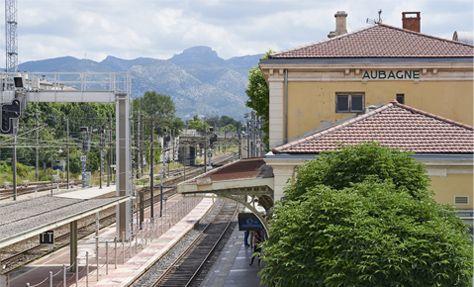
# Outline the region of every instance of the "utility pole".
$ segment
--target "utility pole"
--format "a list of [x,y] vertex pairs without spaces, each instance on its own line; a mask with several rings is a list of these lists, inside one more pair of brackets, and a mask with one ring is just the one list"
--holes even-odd
[[251,115],[251,121],[252,139],[252,157],[255,157],[256,155],[256,125],[255,114],[252,110]]
[[137,126],[136,132],[137,152],[137,170],[138,170],[137,174],[137,178],[140,178],[142,175],[142,168],[143,168],[142,164],[143,160],[142,161],[141,142],[141,112],[139,109],[138,113]]
[[100,152],[99,151],[100,159],[100,168],[99,185],[100,190],[102,187],[103,167],[103,157],[104,139],[104,129],[105,128],[101,127],[99,132],[100,140],[100,146],[99,144]]
[[241,147],[242,149],[241,140],[241,132],[240,128],[237,128],[238,142],[238,155],[240,160],[242,157],[242,152]]
[[36,110],[35,115],[36,125],[36,129],[35,133],[36,137],[35,158],[35,178],[38,182],[39,180],[39,129],[38,114],[38,110]]
[[112,172],[111,169],[112,161],[113,163],[112,156],[113,152],[112,137],[112,121],[110,115],[109,117],[109,145],[108,164],[108,171],[107,182],[107,186],[110,186]]
[[163,213],[163,189],[164,171],[164,164],[162,164],[162,167],[160,175],[160,218],[162,217]]
[[207,127],[205,131],[204,148],[204,172],[207,172],[207,152],[208,138],[208,134]]
[[152,117],[151,121],[150,142],[150,215],[152,220],[154,220],[154,169],[154,120]]
[[144,147],[143,145],[145,141],[144,135],[145,136],[143,118],[140,109],[139,113],[140,117],[140,143],[139,141],[140,149],[140,176],[143,176],[144,170],[144,157],[143,153],[144,151]]
[[69,165],[70,154],[69,145],[69,120],[70,119],[66,118],[66,173],[67,189],[71,188],[70,187],[70,182]]
[[246,131],[247,135],[246,133],[247,141],[247,158],[251,157],[250,156],[250,127],[249,129],[250,125],[250,124],[248,120],[247,119],[246,127]]
[[14,133],[13,144],[12,160],[13,184],[13,200],[16,201],[17,197],[17,169],[16,165],[17,161],[17,151],[16,147],[17,143],[17,134],[15,129]]

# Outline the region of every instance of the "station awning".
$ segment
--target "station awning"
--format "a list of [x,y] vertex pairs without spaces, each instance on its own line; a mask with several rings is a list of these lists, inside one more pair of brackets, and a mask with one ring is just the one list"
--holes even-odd
[[266,165],[263,158],[252,158],[248,159],[242,159],[225,165],[219,168],[214,169],[206,173],[178,185],[178,192],[183,194],[200,193],[217,193],[215,194],[229,193],[241,195],[246,194],[250,195],[269,194],[273,189],[273,171],[271,167]]
[[264,162],[263,158],[250,158],[248,159],[241,159],[212,170],[208,172],[178,185],[178,192],[184,194],[205,194],[212,193],[222,197],[230,198],[241,203],[252,211],[257,212],[254,204],[258,204],[268,211],[273,205],[273,169]]
[[131,197],[117,197],[105,198],[83,199],[67,198],[52,196],[44,196],[15,202],[0,204],[0,249],[42,233],[70,223],[114,206],[119,203],[128,201]]

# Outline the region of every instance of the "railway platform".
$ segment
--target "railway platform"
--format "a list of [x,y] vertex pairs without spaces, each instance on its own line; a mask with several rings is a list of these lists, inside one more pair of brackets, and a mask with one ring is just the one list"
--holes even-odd
[[249,263],[252,255],[252,251],[250,247],[245,247],[243,243],[243,232],[235,228],[226,244],[215,263],[200,286],[213,287],[260,287],[265,285],[261,285],[258,273],[260,268],[256,259],[251,267]]
[[[162,220],[157,218],[153,226],[150,221],[146,221],[141,232],[131,241],[125,244],[119,243],[114,249],[115,223],[100,230],[98,236],[100,238],[98,252],[100,256],[96,257],[96,236],[93,234],[78,241],[78,271],[77,286],[127,286],[137,278],[145,270],[178,241],[202,217],[213,204],[213,200],[209,198],[189,197],[189,201],[195,200],[195,205],[191,202],[186,203],[181,196],[176,196],[168,200]],[[68,266],[69,254],[68,248],[63,248],[33,262],[23,267],[11,276],[10,287],[23,286],[29,283],[33,286],[49,286],[48,272],[54,273],[53,286],[63,286],[63,276],[67,277],[65,286],[76,286],[75,273],[68,270],[63,273],[63,266]],[[146,207],[145,216],[149,216],[150,210]],[[85,258],[88,253],[88,264]],[[96,262],[99,268],[97,273]],[[39,285],[40,281],[45,283]]]

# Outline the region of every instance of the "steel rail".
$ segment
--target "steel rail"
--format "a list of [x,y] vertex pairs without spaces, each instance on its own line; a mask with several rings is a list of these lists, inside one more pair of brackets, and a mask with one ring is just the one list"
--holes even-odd
[[[208,223],[200,235],[193,240],[190,244],[173,262],[160,276],[154,283],[153,287],[162,286],[168,286],[167,282],[171,280],[170,286],[189,286],[194,281],[204,265],[209,258],[214,252],[219,243],[220,243],[227,232],[232,222],[232,218],[235,218],[238,211],[238,205],[234,203],[225,203],[221,210],[214,220]],[[188,271],[183,269],[178,270],[186,272],[183,276],[188,277],[186,281],[185,285],[172,284],[173,278],[167,278],[167,276],[172,276],[176,269],[180,267],[185,261],[186,259],[191,260],[199,260],[199,264],[194,264],[193,269]],[[192,258],[192,252],[197,251],[200,246],[206,247],[205,243],[207,243],[209,239],[214,239],[214,242],[203,258]],[[225,226],[219,233],[209,234],[211,233],[205,233],[210,227],[215,226],[223,220],[227,222]],[[226,206],[234,205],[234,209],[231,215],[224,219],[221,214]]]

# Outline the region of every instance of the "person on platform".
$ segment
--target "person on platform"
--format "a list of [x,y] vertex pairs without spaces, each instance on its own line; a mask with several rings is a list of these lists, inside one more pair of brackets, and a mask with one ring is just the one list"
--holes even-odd
[[251,260],[249,264],[251,266],[253,263],[256,257],[258,257],[258,266],[260,266],[261,257],[260,259],[261,247],[260,245],[263,241],[263,236],[261,231],[260,230],[258,231],[253,232],[253,252]]
[[248,231],[250,230],[245,230],[244,235],[244,243],[245,247],[249,247],[250,245],[248,241],[250,232]]

